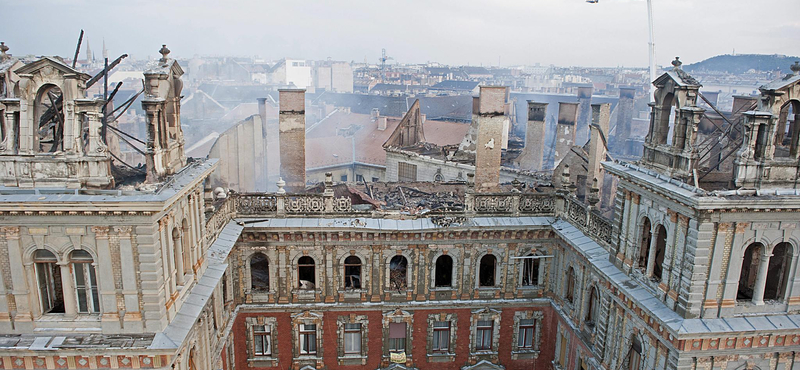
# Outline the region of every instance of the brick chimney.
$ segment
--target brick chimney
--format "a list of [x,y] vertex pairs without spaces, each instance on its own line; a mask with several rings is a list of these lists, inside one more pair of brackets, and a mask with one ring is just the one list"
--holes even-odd
[[585,184],[581,184],[585,187],[585,194],[590,194],[594,179],[597,179],[597,188],[603,190],[603,180],[604,176],[601,163],[606,160],[606,156],[607,134],[609,130],[610,110],[610,104],[606,103],[602,104],[595,104],[591,105],[592,111],[592,123],[590,127],[591,131],[588,154],[588,164],[586,180]]
[[592,117],[591,104],[591,100],[593,89],[591,85],[578,87],[577,93],[578,103],[578,112],[576,124],[577,124],[575,135],[575,144],[582,147],[589,139],[589,127]]
[[631,131],[634,106],[635,92],[635,88],[629,87],[620,87],[619,96],[619,101],[616,109],[617,111],[617,122],[614,137],[609,149],[616,153],[627,154],[625,145],[630,136]]
[[546,111],[548,103],[538,103],[528,99],[528,116],[525,140],[525,146],[519,163],[520,169],[530,171],[540,171],[543,167],[543,160],[544,144],[546,129]]
[[286,191],[291,192],[304,192],[306,182],[305,171],[305,89],[279,89],[279,125],[280,157],[281,161],[280,172],[282,178],[286,183]]
[[475,177],[475,183],[478,191],[487,191],[499,185],[499,174],[501,162],[501,150],[503,134],[503,128],[505,117],[505,107],[507,86],[481,86],[477,114],[478,125],[475,163],[476,170]]
[[559,102],[559,112],[556,130],[556,143],[554,157],[554,169],[561,161],[571,149],[575,142],[575,133],[576,119],[578,107],[578,103]]

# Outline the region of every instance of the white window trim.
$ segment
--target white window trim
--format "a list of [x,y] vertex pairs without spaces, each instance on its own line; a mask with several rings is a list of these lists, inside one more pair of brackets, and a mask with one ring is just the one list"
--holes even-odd
[[[434,362],[452,362],[455,360],[456,350],[456,342],[458,329],[457,320],[457,315],[452,313],[442,313],[438,314],[429,314],[427,317],[427,324],[428,328],[427,333],[427,343],[426,350],[429,361]],[[432,346],[433,346],[434,324],[437,321],[445,321],[450,323],[448,352],[434,352]]]
[[[338,365],[366,365],[367,357],[369,352],[368,348],[369,344],[368,329],[368,317],[365,315],[350,315],[348,316],[339,316],[337,319],[338,345],[337,343],[338,361]],[[352,324],[357,323],[361,325],[361,350],[360,354],[344,353],[345,333],[345,324]]]
[[[276,328],[277,319],[274,317],[260,317],[248,317],[245,319],[247,334],[247,346],[248,364],[254,367],[272,367],[277,366],[278,356],[278,350]],[[264,325],[270,334],[270,355],[256,355],[254,349],[255,341],[253,328],[258,325]]]

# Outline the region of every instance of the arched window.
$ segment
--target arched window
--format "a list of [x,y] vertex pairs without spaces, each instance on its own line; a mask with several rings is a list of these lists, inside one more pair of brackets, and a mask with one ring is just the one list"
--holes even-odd
[[344,262],[344,283],[346,288],[360,289],[362,285],[361,284],[361,272],[362,266],[360,258],[356,256],[348,256]]
[[39,152],[46,153],[51,153],[63,150],[64,118],[62,95],[61,89],[54,85],[49,84],[41,87],[37,95],[35,103],[35,113],[36,120],[34,130],[34,149]]
[[172,237],[173,241],[172,246],[172,260],[175,273],[176,281],[177,285],[182,285],[184,282],[184,263],[182,250],[181,233],[178,227],[174,227],[172,231]]
[[403,290],[407,289],[407,261],[405,257],[399,255],[393,257],[390,261],[390,289]]
[[627,367],[628,370],[640,370],[642,367],[642,346],[641,342],[638,337],[634,335],[631,340],[631,344],[626,361],[628,366]]
[[565,291],[565,299],[571,303],[574,303],[574,298],[575,282],[576,278],[574,269],[571,267],[568,268],[567,275]]
[[752,300],[755,286],[756,278],[761,260],[763,251],[763,245],[759,243],[753,243],[747,247],[744,253],[743,258],[737,294],[737,300]]
[[83,313],[97,313],[100,311],[99,306],[99,297],[95,269],[93,265],[93,258],[89,253],[83,250],[76,250],[70,253],[70,260],[72,264],[75,283],[75,287],[77,296],[78,312]]
[[639,253],[637,265],[638,268],[646,269],[649,256],[650,247],[651,241],[651,224],[649,218],[645,217],[642,224],[641,235],[639,247]]
[[484,287],[490,287],[495,286],[496,257],[491,254],[487,254],[482,257],[480,261],[479,270],[479,286]]
[[781,107],[775,138],[775,143],[774,157],[783,157],[796,158],[798,153],[798,144],[800,144],[800,101],[796,100],[790,100]]
[[522,286],[534,286],[539,285],[540,258],[535,258],[533,253],[527,255],[523,261],[522,282]]
[[596,287],[592,287],[590,291],[587,308],[585,320],[587,324],[594,325],[597,317],[598,311],[599,301],[598,303],[599,297],[599,293]]
[[194,263],[192,256],[191,243],[190,236],[189,223],[185,217],[182,221],[181,246],[182,250],[183,260],[184,273],[189,274],[193,272],[192,268]]
[[656,238],[655,252],[653,270],[653,276],[661,280],[663,273],[663,266],[667,241],[667,233],[666,229],[663,225],[659,225],[657,229]]
[[39,249],[34,252],[34,260],[38,283],[42,313],[65,313],[62,285],[61,268],[56,264],[57,260],[54,254],[47,250]]
[[437,258],[435,266],[435,287],[448,287],[452,286],[452,273],[453,263],[452,258],[448,255],[442,255]]
[[255,292],[265,292],[269,290],[269,264],[268,259],[263,253],[256,253],[251,257],[250,264],[251,290]]
[[764,300],[771,300],[782,301],[785,297],[786,288],[789,281],[789,272],[792,259],[792,249],[791,244],[785,242],[777,244],[773,249],[772,254],[769,260],[765,290],[764,291]]
[[315,289],[315,263],[314,259],[308,256],[304,256],[299,258],[298,263],[298,286],[300,289],[311,290]]

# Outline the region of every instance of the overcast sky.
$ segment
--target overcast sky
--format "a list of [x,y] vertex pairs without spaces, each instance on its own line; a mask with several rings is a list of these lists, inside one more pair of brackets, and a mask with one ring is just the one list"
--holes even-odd
[[[81,27],[85,30],[92,49],[99,59],[104,38],[111,58],[126,52],[137,58],[156,57],[161,44],[166,43],[177,58],[198,55],[238,55],[278,59],[283,57],[377,62],[383,47],[397,62],[410,63],[439,62],[449,64],[492,65],[545,64],[595,66],[646,66],[648,62],[647,45],[647,13],[645,0],[602,0],[596,5],[580,0],[387,0],[251,0],[239,1],[215,0],[0,0],[3,17],[0,27],[0,41],[5,41],[12,54],[60,55],[71,58]],[[800,55],[800,0],[653,0],[657,64],[666,65],[677,55],[688,64],[719,54],[752,53]]]

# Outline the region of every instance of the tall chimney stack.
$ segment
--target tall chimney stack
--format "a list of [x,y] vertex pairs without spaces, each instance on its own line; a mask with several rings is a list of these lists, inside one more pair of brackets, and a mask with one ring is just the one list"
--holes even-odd
[[507,86],[481,86],[477,113],[478,125],[475,165],[476,169],[475,178],[476,188],[480,191],[486,191],[496,187],[499,183],[499,174],[501,162],[503,131],[505,116],[505,107]]
[[519,163],[520,169],[531,171],[539,171],[543,169],[543,162],[544,144],[546,129],[545,121],[546,117],[546,111],[548,103],[538,103],[528,99],[528,116],[525,140],[525,146]]
[[305,171],[305,89],[279,89],[279,125],[280,157],[281,161],[280,170],[281,177],[286,183],[286,191],[295,193],[304,191],[306,182]]
[[559,102],[559,112],[556,130],[556,144],[554,158],[554,169],[560,163],[571,149],[571,148],[575,143],[576,132],[575,134],[576,119],[578,107],[578,103]]
[[583,146],[589,140],[589,126],[592,118],[591,103],[591,99],[593,90],[593,86],[582,86],[578,88],[577,94],[578,102],[578,107],[577,124],[575,140],[576,145]]
[[613,152],[627,155],[626,143],[630,136],[632,125],[633,114],[635,94],[635,88],[629,87],[620,87],[619,100],[617,107],[617,122],[613,141],[609,149],[613,150]]
[[609,128],[610,112],[610,104],[606,103],[602,104],[595,104],[591,105],[592,111],[592,116],[591,133],[589,145],[587,174],[585,186],[585,194],[590,194],[593,181],[596,178],[598,189],[603,190],[603,177],[601,162],[605,161],[606,157],[606,139]]

